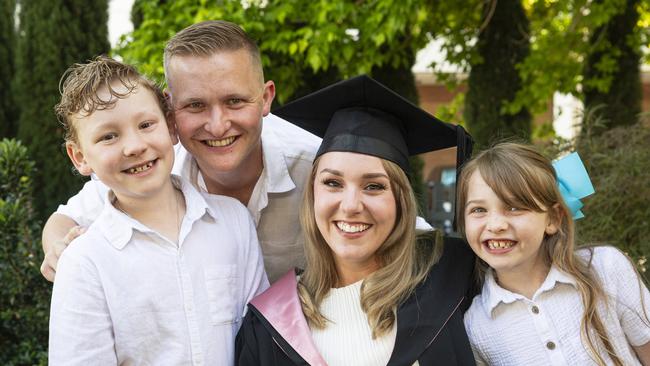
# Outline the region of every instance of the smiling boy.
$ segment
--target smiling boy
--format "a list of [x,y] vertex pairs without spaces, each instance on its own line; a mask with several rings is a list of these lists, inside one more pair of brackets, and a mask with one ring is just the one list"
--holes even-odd
[[49,361],[51,365],[126,364],[189,364],[232,365],[235,338],[246,303],[256,294],[268,286],[254,224],[244,206],[232,198],[200,193],[188,182],[170,174],[174,161],[173,145],[177,140],[172,123],[167,123],[167,110],[163,93],[133,68],[106,57],[100,57],[87,64],[73,65],[64,76],[61,101],[55,110],[67,131],[66,150],[76,169],[83,175],[94,175],[109,187],[104,208],[86,233],[73,241],[60,259],[52,297],[50,324]]

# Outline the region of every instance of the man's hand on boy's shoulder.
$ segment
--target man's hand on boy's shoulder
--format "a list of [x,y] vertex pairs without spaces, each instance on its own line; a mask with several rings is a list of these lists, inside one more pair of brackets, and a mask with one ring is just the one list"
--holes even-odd
[[[62,253],[73,240],[85,232],[86,228],[81,226],[77,226],[72,220],[55,222],[49,219],[43,231],[43,243],[44,259],[40,268],[42,274],[49,282],[54,282],[58,260]],[[67,229],[67,231],[64,236],[58,235],[62,232]],[[73,223],[71,227],[70,222]]]

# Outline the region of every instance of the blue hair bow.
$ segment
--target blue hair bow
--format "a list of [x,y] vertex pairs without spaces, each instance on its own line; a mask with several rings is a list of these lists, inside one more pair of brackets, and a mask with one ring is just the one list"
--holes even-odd
[[565,202],[572,214],[573,219],[576,220],[584,217],[584,215],[580,210],[583,206],[581,199],[594,193],[595,191],[591,182],[588,174],[578,154],[574,152],[554,162],[553,166],[556,172],[560,192]]

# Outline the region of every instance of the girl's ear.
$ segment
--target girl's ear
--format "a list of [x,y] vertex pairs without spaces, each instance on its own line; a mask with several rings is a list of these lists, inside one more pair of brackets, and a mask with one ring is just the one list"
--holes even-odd
[[89,176],[93,172],[92,169],[87,162],[81,149],[75,142],[67,141],[66,144],[66,151],[70,159],[79,173],[85,176]]
[[548,235],[553,235],[557,233],[558,229],[561,224],[561,220],[562,214],[560,206],[557,202],[549,209],[547,225],[546,224],[545,233]]

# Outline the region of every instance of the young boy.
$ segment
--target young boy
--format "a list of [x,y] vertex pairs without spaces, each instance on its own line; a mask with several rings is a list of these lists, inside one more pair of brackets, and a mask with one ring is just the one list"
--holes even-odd
[[83,235],[76,239],[61,257],[53,290],[50,321],[49,361],[51,365],[126,364],[151,364],[234,365],[234,340],[247,302],[268,286],[254,225],[246,208],[233,198],[199,193],[192,185],[171,174],[174,157],[173,144],[178,141],[161,91],[132,67],[105,57],[99,57],[92,62],[72,66],[64,76],[61,101],[55,109],[67,132],[66,150],[76,169],[83,175],[95,175],[110,188],[105,206],[98,218]]

